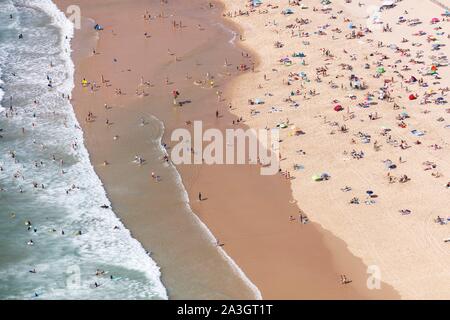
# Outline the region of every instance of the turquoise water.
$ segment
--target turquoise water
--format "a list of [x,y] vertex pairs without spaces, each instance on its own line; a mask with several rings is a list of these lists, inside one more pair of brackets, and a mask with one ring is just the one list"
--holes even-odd
[[[83,144],[83,134],[78,125],[71,104],[67,98],[73,87],[73,64],[70,58],[70,39],[73,33],[72,25],[50,0],[0,0],[0,168],[0,299],[167,299],[167,293],[160,280],[159,268],[119,220],[111,209],[100,206],[110,205],[104,190],[89,161],[89,156]],[[104,274],[96,275],[96,270],[102,270]]]

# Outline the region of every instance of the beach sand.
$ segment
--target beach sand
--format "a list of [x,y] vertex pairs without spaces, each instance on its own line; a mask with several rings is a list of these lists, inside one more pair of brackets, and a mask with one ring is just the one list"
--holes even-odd
[[[248,73],[238,78],[231,94],[235,115],[244,117],[246,124],[255,128],[274,127],[278,124],[289,122],[288,128],[281,130],[281,154],[287,159],[281,162],[282,169],[290,172],[293,195],[302,209],[311,219],[344,241],[352,253],[380,272],[381,279],[394,287],[404,299],[449,299],[450,260],[448,242],[449,232],[448,221],[450,157],[448,138],[450,133],[448,104],[434,104],[435,99],[439,97],[448,100],[449,80],[445,57],[438,69],[439,78],[424,73],[430,72],[432,63],[448,53],[448,21],[442,21],[443,7],[431,1],[400,1],[395,8],[382,11],[379,17],[380,24],[374,23],[375,10],[381,1],[353,1],[349,3],[334,0],[326,9],[316,1],[302,1],[297,5],[282,1],[266,1],[247,15],[249,1],[225,1],[229,19],[239,24],[243,31],[243,46],[257,51],[262,60],[255,73]],[[366,90],[350,89],[349,78],[352,73],[361,79],[369,86]],[[392,99],[378,100],[379,90],[384,84]],[[325,172],[332,177],[327,181],[315,182],[311,177]],[[327,68],[327,76],[320,76],[322,82],[315,81],[317,68]],[[352,30],[362,32],[362,38],[345,39]],[[250,106],[247,99],[264,99],[266,104]],[[300,75],[292,76],[288,87],[289,72],[296,73],[304,72],[309,80],[302,80]],[[365,103],[367,93],[374,94],[366,108],[359,107],[358,103]],[[279,60],[287,56],[292,62],[291,66],[284,65]],[[386,71],[378,78],[373,77],[381,65]],[[387,171],[385,161],[389,159],[396,168]],[[446,45],[439,50],[432,50],[432,45],[438,43]],[[306,58],[291,57],[294,52],[303,52]],[[360,204],[348,204],[353,197],[359,198]],[[290,7],[294,13],[283,15],[281,11]],[[417,136],[412,134],[412,130],[422,131],[425,135]],[[401,175],[406,175],[410,181],[400,183]],[[393,32],[382,32],[387,23]],[[417,100],[409,100],[410,94],[418,94]],[[337,104],[344,109],[338,113],[334,109]],[[429,22],[435,17],[440,20],[435,25]],[[365,144],[363,136],[370,136],[370,142]],[[276,40],[283,44],[280,49],[274,45]],[[367,34],[363,28],[367,26],[373,31]],[[347,186],[352,187],[349,192],[340,191]],[[376,196],[368,197],[367,191],[373,191]],[[425,32],[423,36],[413,35],[421,30]],[[439,215],[445,222],[435,223]],[[409,83],[412,75],[419,81]],[[295,163],[304,169],[294,170]],[[377,41],[383,41],[383,46],[378,48]],[[321,48],[329,49],[328,57]],[[404,17],[404,22],[398,22],[400,16]],[[348,29],[351,22],[356,29]],[[251,113],[251,109],[258,110],[258,114]],[[418,19],[422,22],[416,25],[414,19]],[[402,70],[406,64],[411,70]],[[363,151],[364,157],[356,160]],[[446,6],[449,1],[439,1]],[[306,134],[295,135],[300,130]],[[344,69],[351,64],[352,70]],[[392,44],[403,50],[397,50]]]
[[[74,59],[76,63],[76,86],[73,93],[73,105],[84,132],[86,142],[94,168],[104,184],[115,211],[136,238],[152,253],[152,258],[161,266],[162,279],[170,298],[211,299],[229,298],[238,299],[257,299],[259,294],[240,273],[241,269],[266,299],[324,298],[329,299],[363,299],[370,298],[393,299],[400,297],[392,287],[382,282],[381,290],[368,290],[366,283],[368,277],[366,264],[348,250],[347,244],[315,222],[304,224],[289,220],[289,216],[298,217],[299,207],[293,200],[289,182],[282,175],[261,176],[258,165],[221,166],[195,165],[180,165],[178,169],[188,193],[194,215],[187,206],[187,200],[179,194],[175,175],[162,159],[154,140],[159,138],[162,129],[152,115],[164,122],[165,132],[163,141],[172,146],[168,140],[172,130],[182,127],[193,130],[185,121],[202,120],[205,128],[238,128],[230,123],[237,117],[229,113],[227,106],[231,99],[235,114],[244,114],[246,125],[259,126],[248,119],[248,107],[243,103],[256,88],[248,85],[261,77],[267,56],[256,65],[259,72],[236,75],[235,66],[241,63],[251,64],[251,58],[241,56],[239,47],[233,47],[232,27],[220,20],[222,7],[208,8],[206,1],[191,1],[189,6],[178,0],[162,6],[142,0],[130,2],[126,1],[101,0],[96,2],[78,1],[84,19],[91,18],[86,28],[91,28],[94,20],[106,28],[100,32],[77,32],[74,42]],[[343,218],[331,227],[320,220],[321,214],[331,215],[335,203],[326,198],[329,194],[310,185],[309,201],[299,194],[291,180],[298,203],[308,216],[336,234],[342,228],[350,227]],[[195,79],[204,79],[206,71],[215,76],[216,88],[192,85]],[[171,91],[180,90],[182,100],[191,100],[182,107],[173,107]],[[201,225],[200,219],[223,245],[220,249]],[[92,91],[80,85],[83,78],[99,86]],[[133,157],[138,154],[147,161],[141,167],[133,163]],[[257,39],[242,23],[247,39],[244,44],[251,46],[250,37]],[[184,27],[174,31],[171,20],[182,20]],[[343,285],[339,282],[343,273],[353,282]],[[150,22],[143,19],[146,8],[154,18]],[[163,177],[160,183],[151,178],[151,171]],[[57,4],[64,10],[71,2],[61,0]],[[281,163],[286,166],[292,158],[282,148],[282,154],[289,158]],[[216,89],[224,92],[222,101],[217,102]],[[99,36],[94,55],[89,47],[95,40]],[[336,173],[330,164],[325,169],[332,173],[334,183]],[[313,202],[321,204],[316,212],[310,209]],[[226,252],[240,268],[223,257]],[[207,200],[195,201],[200,191]],[[152,85],[139,86],[142,77]],[[90,121],[84,121],[90,110],[94,115]],[[140,127],[141,118],[152,123]],[[146,91],[146,95],[135,95],[137,89]],[[223,66],[225,58],[231,64],[229,68]],[[216,110],[220,111],[221,118],[214,117]],[[119,87],[122,91],[121,96],[114,93]],[[155,17],[163,11],[166,18]],[[318,165],[317,157],[308,157]],[[353,252],[366,259],[358,250]],[[102,83],[102,74],[107,81]],[[167,54],[168,49],[175,55]]]

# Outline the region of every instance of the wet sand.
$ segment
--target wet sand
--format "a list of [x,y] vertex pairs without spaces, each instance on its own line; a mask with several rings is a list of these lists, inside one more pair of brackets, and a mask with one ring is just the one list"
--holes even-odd
[[[314,223],[304,224],[289,221],[289,216],[298,216],[298,206],[293,203],[289,183],[279,175],[261,177],[258,166],[247,165],[233,166],[182,165],[178,168],[188,193],[193,211],[225,246],[218,249],[186,205],[186,201],[176,185],[176,175],[170,167],[165,166],[158,151],[158,139],[162,129],[150,116],[155,116],[164,122],[165,130],[163,141],[170,145],[169,136],[173,129],[186,126],[185,121],[203,120],[203,127],[228,128],[235,117],[228,113],[227,85],[233,78],[238,63],[250,64],[250,59],[241,56],[241,50],[228,43],[232,36],[228,30],[214,24],[221,20],[221,7],[209,9],[205,1],[191,1],[188,7],[180,1],[173,1],[162,7],[157,3],[102,0],[93,4],[88,1],[80,1],[83,16],[90,17],[106,28],[101,32],[95,55],[75,57],[76,67],[76,87],[73,93],[74,108],[85,133],[85,139],[95,169],[104,184],[115,211],[144,247],[152,250],[152,257],[161,268],[162,279],[170,298],[214,299],[218,298],[251,299],[257,297],[251,287],[223,257],[222,248],[234,260],[267,299],[325,298],[330,299],[399,298],[393,289],[386,285],[380,290],[369,291],[366,287],[366,266],[348,251],[344,242],[333,236]],[[215,88],[209,89],[192,85],[195,79],[204,79],[206,71],[215,76]],[[149,96],[139,97],[134,94],[142,76],[153,85],[144,89]],[[173,107],[171,93],[175,88],[181,92],[181,100],[191,100],[182,107]],[[79,85],[83,77],[102,86],[93,93]],[[166,18],[156,18],[150,22],[142,20],[146,8],[154,16],[163,11]],[[147,161],[142,167],[132,163],[135,154],[142,156]],[[353,282],[344,286],[340,284],[340,274],[346,274]],[[183,21],[184,28],[173,30],[171,23],[174,19]],[[96,117],[95,122],[85,122],[88,111],[92,111]],[[151,177],[151,171],[161,175],[163,181],[155,182]],[[223,101],[217,103],[216,90],[224,91]],[[202,192],[206,200],[196,201],[198,192]],[[57,1],[61,8],[65,8],[69,1]],[[140,118],[145,118],[149,124],[140,127]],[[115,88],[121,88],[123,95],[114,95]],[[169,48],[180,60],[166,53]],[[223,67],[225,58],[230,62],[230,67]],[[101,85],[101,75],[109,81]],[[220,111],[221,118],[216,119],[215,111]],[[106,160],[110,163],[106,167],[101,164]],[[152,37],[145,37],[143,32],[148,32]],[[106,118],[113,124],[105,125]],[[164,83],[167,76],[171,84]],[[105,110],[105,102],[110,108]]]

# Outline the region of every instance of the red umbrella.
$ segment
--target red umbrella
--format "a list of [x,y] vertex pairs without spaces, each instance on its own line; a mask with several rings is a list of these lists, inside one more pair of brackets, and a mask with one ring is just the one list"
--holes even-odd
[[339,104],[337,104],[334,108],[334,110],[338,112],[344,110],[344,108]]
[[415,95],[414,94],[410,94],[409,96],[409,100],[416,100],[417,99]]

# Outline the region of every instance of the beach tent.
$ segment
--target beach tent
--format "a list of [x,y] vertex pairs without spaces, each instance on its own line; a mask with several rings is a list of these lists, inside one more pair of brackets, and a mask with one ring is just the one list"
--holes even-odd
[[299,53],[294,52],[292,55],[294,57],[305,57],[305,54],[303,52],[299,52]]
[[313,181],[321,181],[323,180],[321,176],[321,175],[316,174],[312,176]]
[[294,12],[292,9],[288,8],[282,11],[282,13],[286,15],[287,14],[293,14]]
[[94,29],[98,31],[103,30],[103,27],[101,25],[97,24],[94,26]]
[[380,8],[390,8],[395,6],[395,5],[394,1],[388,0],[387,0],[382,3]]
[[321,0],[321,4],[324,5],[332,4],[331,3],[331,1],[329,0]]
[[419,130],[415,130],[415,129],[411,131],[412,134],[416,136],[421,136],[425,135],[425,133]]
[[260,0],[252,0],[252,5],[255,7],[260,6],[262,3],[262,1]]

